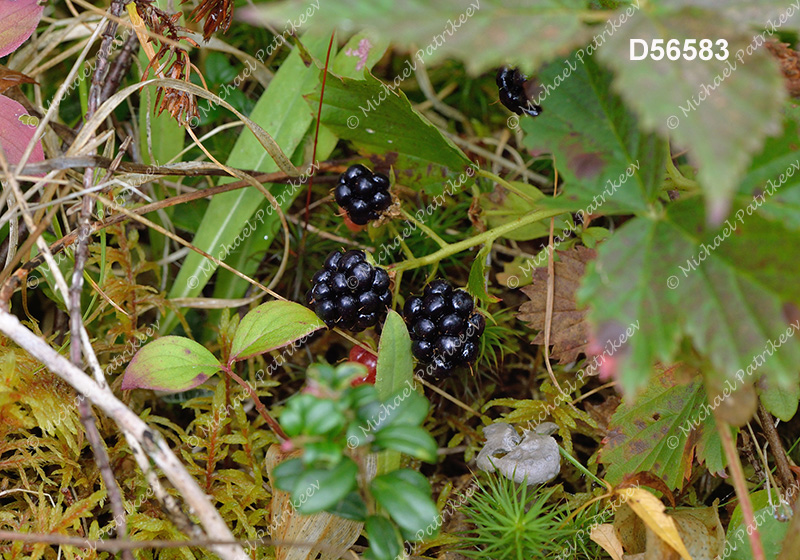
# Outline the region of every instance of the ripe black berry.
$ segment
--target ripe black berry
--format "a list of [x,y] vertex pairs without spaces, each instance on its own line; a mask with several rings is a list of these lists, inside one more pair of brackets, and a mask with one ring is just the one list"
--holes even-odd
[[358,225],[364,225],[371,221],[378,219],[392,203],[392,198],[388,191],[389,187],[389,178],[380,173],[373,173],[363,165],[355,164],[349,168],[341,175],[338,183],[334,190],[334,197],[336,201],[347,213],[351,221]]
[[542,107],[533,103],[528,100],[528,96],[525,90],[526,77],[516,68],[501,67],[498,71],[496,78],[496,83],[499,89],[499,98],[502,104],[511,111],[519,115],[526,114],[534,117],[539,115],[542,111]]
[[311,289],[307,293],[307,301],[314,309],[319,318],[330,328],[338,327],[355,332],[359,332],[375,325],[384,318],[391,303],[390,280],[385,270],[368,264],[364,251],[352,250],[346,252],[334,251],[326,259],[323,268],[313,276]]
[[476,361],[480,348],[480,339],[485,328],[485,317],[474,309],[474,301],[468,293],[460,289],[454,289],[446,281],[439,279],[431,282],[425,287],[422,296],[413,296],[407,299],[404,306],[404,316],[407,323],[412,341],[412,353],[422,365],[430,366],[431,373],[438,377],[449,376],[456,368],[469,365]]

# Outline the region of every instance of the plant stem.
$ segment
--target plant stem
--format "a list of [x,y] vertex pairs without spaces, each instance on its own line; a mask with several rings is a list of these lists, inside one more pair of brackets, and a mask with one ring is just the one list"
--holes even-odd
[[676,187],[680,190],[684,190],[691,191],[699,189],[699,184],[695,181],[687,178],[683,176],[674,164],[671,158],[667,158],[666,170],[669,177],[673,182]]
[[491,229],[459,242],[449,244],[445,247],[431,254],[399,263],[390,267],[396,271],[400,271],[413,269],[436,263],[445,258],[503,235],[525,225],[564,213],[564,209],[552,209],[548,208],[529,213],[513,221]]
[[533,203],[537,202],[529,195],[499,176],[483,169],[479,169],[476,173],[478,175],[491,180],[499,184],[508,190],[514,193],[528,202]]
[[224,366],[223,369],[226,373],[248,392],[250,396],[253,400],[256,408],[275,434],[281,441],[290,439],[289,438],[274,418],[269,413],[266,408],[260,400],[254,388],[234,372],[230,366]]
[[392,235],[394,235],[399,241],[402,249],[407,258],[413,260],[415,258],[412,252],[391,222],[387,224]]
[[400,211],[403,216],[409,221],[413,223],[421,230],[425,233],[438,244],[442,248],[446,247],[448,244],[430,228],[423,223],[416,219],[412,214],[401,208]]
[[559,446],[559,450],[562,456],[575,466],[578,470],[598,484],[598,485],[606,488],[609,492],[612,490],[608,483],[600,479],[583,466],[580,462],[569,454],[563,447]]

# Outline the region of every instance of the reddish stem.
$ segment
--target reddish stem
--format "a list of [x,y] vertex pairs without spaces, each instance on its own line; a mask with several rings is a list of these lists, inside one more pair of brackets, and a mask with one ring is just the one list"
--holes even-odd
[[234,372],[229,365],[223,368],[226,373],[248,392],[250,396],[253,400],[258,411],[270,427],[281,442],[289,439],[278,423],[269,413],[266,408],[260,400],[254,388]]

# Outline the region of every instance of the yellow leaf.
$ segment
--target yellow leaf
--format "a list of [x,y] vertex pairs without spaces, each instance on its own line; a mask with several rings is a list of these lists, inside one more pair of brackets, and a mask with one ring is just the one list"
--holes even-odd
[[590,534],[590,539],[595,542],[601,547],[615,560],[623,560],[623,547],[613,525],[609,524],[603,524],[592,527]]
[[627,503],[649,528],[680,555],[685,560],[693,560],[686,548],[673,518],[665,513],[665,506],[658,498],[646,490],[639,488],[626,488],[617,492],[626,497]]

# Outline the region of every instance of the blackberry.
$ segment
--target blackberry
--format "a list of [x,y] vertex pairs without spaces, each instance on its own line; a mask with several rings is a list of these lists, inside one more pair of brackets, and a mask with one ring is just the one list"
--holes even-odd
[[502,104],[511,111],[519,115],[525,114],[535,117],[542,113],[542,107],[534,104],[528,100],[528,96],[525,89],[525,85],[527,78],[516,68],[501,67],[498,71],[496,78],[496,83],[499,89],[499,98]]
[[412,341],[412,353],[422,365],[431,366],[432,373],[438,377],[448,376],[458,367],[470,365],[476,361],[480,348],[480,340],[485,328],[485,317],[479,312],[475,311],[473,298],[463,289],[453,289],[447,281],[439,279],[428,283],[421,296],[412,296],[406,300],[403,311]]
[[371,221],[378,219],[389,207],[392,203],[392,198],[388,191],[389,187],[389,180],[386,175],[372,172],[363,165],[356,164],[351,166],[340,176],[339,181],[334,190],[334,196],[338,205],[344,209],[352,222],[358,225],[364,225]]
[[386,271],[382,268],[373,266],[367,262],[365,252],[358,250],[351,250],[346,252],[334,251],[328,255],[322,268],[312,278],[312,285],[306,295],[308,305],[312,307],[317,315],[329,328],[338,327],[355,332],[359,332],[375,325],[384,318],[391,303],[390,280]]

